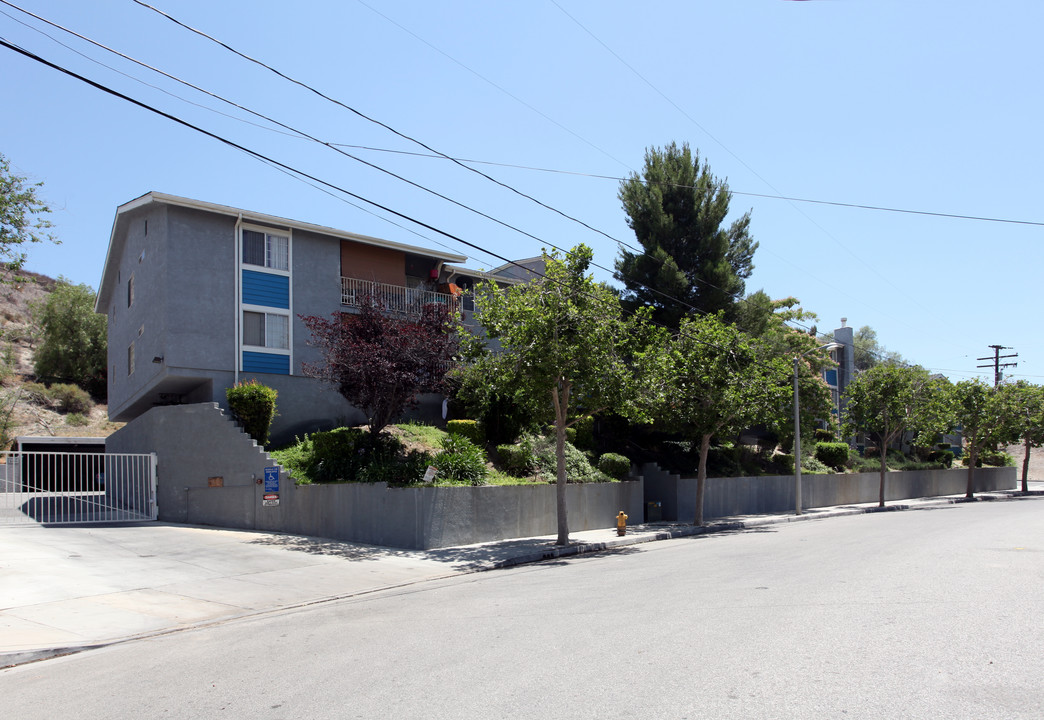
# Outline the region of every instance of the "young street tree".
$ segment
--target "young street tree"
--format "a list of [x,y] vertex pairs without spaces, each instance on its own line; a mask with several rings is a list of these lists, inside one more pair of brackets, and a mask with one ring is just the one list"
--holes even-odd
[[329,319],[313,316],[301,318],[312,333],[312,343],[321,353],[323,362],[305,365],[305,374],[334,383],[343,397],[366,414],[371,436],[375,439],[386,426],[402,415],[405,410],[416,405],[418,393],[443,391],[445,378],[459,341],[453,316],[444,304],[429,304],[424,306],[419,317],[399,318],[387,311],[377,297],[365,297],[358,313],[336,313]]
[[952,423],[948,382],[941,378],[932,379],[926,369],[883,362],[855,377],[846,388],[845,434],[866,433],[878,444],[880,463],[879,507],[885,504],[888,445],[901,438],[909,430],[918,432],[923,441],[947,430]]
[[654,366],[655,386],[659,392],[654,412],[657,422],[667,429],[686,434],[699,444],[694,525],[704,525],[703,508],[710,443],[714,436],[732,436],[778,412],[792,395],[790,365],[784,360],[767,353],[760,353],[758,347],[735,327],[724,322],[719,315],[689,317],[682,320],[678,333],[657,356]]
[[981,451],[995,442],[1003,439],[1011,426],[1010,408],[1006,406],[996,388],[985,383],[979,378],[957,382],[954,387],[954,405],[956,412],[956,421],[961,426],[969,457],[968,477],[966,497],[970,498],[974,497],[974,473]]
[[1022,492],[1028,492],[1028,473],[1031,448],[1044,446],[1044,387],[1020,380],[1014,383],[1002,385],[998,388],[998,400],[1005,409],[1003,414],[1011,421],[1004,440],[1012,442],[1021,442],[1024,446],[1024,454],[1022,470]]
[[18,273],[26,259],[24,244],[55,240],[48,230],[53,225],[45,218],[50,209],[37,194],[43,183],[29,184],[25,178],[11,173],[8,160],[0,153],[0,282],[11,282],[11,275]]
[[553,422],[556,436],[557,518],[557,545],[569,544],[566,498],[567,475],[565,461],[566,429],[580,417],[611,409],[636,419],[642,413],[634,402],[636,382],[632,364],[639,356],[638,348],[645,332],[644,312],[626,319],[615,294],[607,285],[595,282],[587,273],[593,253],[585,244],[573,248],[562,261],[556,254],[545,255],[545,276],[539,280],[502,289],[490,281],[478,287],[476,301],[478,318],[490,337],[500,340],[502,353],[469,369],[470,374],[483,374],[485,383],[512,388],[517,403],[539,413],[538,418]]
[[662,149],[647,149],[642,176],[634,174],[620,184],[619,196],[628,217],[628,222],[644,252],[632,253],[623,248],[616,262],[615,278],[624,284],[623,303],[628,310],[651,305],[654,319],[675,329],[689,309],[669,298],[675,298],[706,313],[724,311],[730,320],[735,299],[742,294],[753,269],[752,257],[757,247],[749,232],[750,216],[749,211],[725,227],[731,196],[726,182],[713,177],[706,162],[701,165],[699,155],[684,144],[680,148],[673,142]]
[[33,308],[33,321],[39,327],[41,335],[40,345],[34,352],[34,372],[39,380],[75,383],[97,397],[103,397],[106,391],[107,363],[107,316],[94,311],[96,292],[86,284],[73,284],[61,277],[58,284],[43,302]]

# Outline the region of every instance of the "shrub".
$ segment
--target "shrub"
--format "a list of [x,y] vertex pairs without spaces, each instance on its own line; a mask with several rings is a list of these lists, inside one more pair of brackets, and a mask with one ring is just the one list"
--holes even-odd
[[80,413],[74,412],[67,415],[65,419],[67,424],[71,426],[85,426],[89,424],[89,419]]
[[[984,465],[998,467],[1011,466],[1015,466],[1015,460],[1011,455],[1002,451],[993,451],[988,449],[984,449],[978,454],[976,467],[981,467]],[[963,456],[961,461],[964,466],[968,466],[970,462],[969,456],[967,454]]]
[[839,470],[844,468],[849,458],[849,449],[847,444],[842,442],[817,442],[815,450],[815,458],[825,465]]
[[531,474],[535,467],[535,460],[532,450],[532,442],[526,439],[519,445],[498,445],[496,450],[498,463],[506,472],[517,477],[521,477]]
[[815,457],[809,457],[804,459],[802,466],[802,472],[810,474],[829,474],[832,468],[830,468]]
[[89,394],[84,390],[76,385],[60,383],[56,383],[51,386],[48,391],[51,398],[57,406],[58,410],[63,413],[86,413],[90,411],[92,403]]
[[451,420],[447,422],[446,432],[451,435],[460,435],[468,439],[478,446],[484,444],[486,439],[484,430],[481,424],[474,420],[460,419],[462,420]]
[[831,443],[836,442],[836,436],[832,431],[821,428],[815,428],[814,436],[817,442],[824,442]]
[[954,453],[947,449],[942,449],[931,452],[927,458],[931,462],[939,464],[947,468],[952,467],[954,457]]
[[277,391],[252,379],[245,383],[239,383],[226,390],[226,396],[231,412],[247,433],[260,445],[265,445],[268,440],[271,423],[275,416]]
[[[724,443],[720,446],[713,446],[709,448],[707,459],[707,477],[736,477],[742,475],[742,467],[740,461],[740,451],[730,443]],[[694,452],[694,457],[698,464],[698,455]]]
[[622,455],[614,453],[605,453],[598,459],[598,470],[615,479],[624,479],[630,472],[631,464],[629,459]]
[[420,482],[433,459],[432,454],[424,451],[414,450],[409,452],[404,459],[394,458],[379,458],[362,468],[357,475],[357,480],[361,482],[385,482],[391,484],[407,484]]
[[377,482],[385,480],[389,482],[412,482],[418,479],[412,476],[410,461],[423,462],[413,457],[414,453],[406,455],[406,469],[400,459],[404,445],[396,438],[385,433],[373,438],[361,429],[342,427],[334,430],[314,433],[288,447],[272,452],[278,462],[288,468],[293,476],[304,482],[327,483],[351,481]]
[[444,449],[432,459],[431,464],[438,469],[440,477],[451,480],[468,482],[474,485],[481,484],[488,472],[486,465],[485,453],[481,448],[466,437],[460,434],[449,434],[442,444]]
[[[565,447],[566,473],[567,481],[576,483],[591,482],[606,482],[612,480],[608,476],[592,467],[586,456],[571,443],[566,442]],[[544,478],[549,482],[557,482],[557,462],[554,438],[542,438],[538,444],[535,455],[538,469]]]
[[27,401],[39,405],[51,407],[51,395],[47,387],[40,383],[34,383],[25,383],[22,387],[22,392]]
[[772,466],[775,472],[781,475],[793,475],[795,472],[794,454],[782,453],[772,457]]
[[[566,441],[576,446],[577,429],[572,426],[566,428]],[[549,433],[552,434],[555,432],[553,427],[549,429]]]
[[575,429],[575,439],[573,441],[577,448],[584,450],[590,450],[594,449],[594,418],[588,414],[577,419],[572,427]]

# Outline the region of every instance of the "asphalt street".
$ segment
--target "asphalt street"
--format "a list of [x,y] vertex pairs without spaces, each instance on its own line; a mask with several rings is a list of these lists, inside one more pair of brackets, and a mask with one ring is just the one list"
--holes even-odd
[[1044,497],[1028,497],[781,525],[652,543],[510,569],[441,579],[343,600],[132,641],[0,671],[5,716],[21,718],[86,717],[416,718],[592,717],[733,718],[1038,718],[1044,716],[1044,695],[1038,680],[1044,670]]

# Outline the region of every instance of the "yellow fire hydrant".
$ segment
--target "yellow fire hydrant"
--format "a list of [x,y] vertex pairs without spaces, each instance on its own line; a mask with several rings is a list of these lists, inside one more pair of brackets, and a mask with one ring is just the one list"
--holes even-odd
[[620,511],[617,516],[617,528],[618,536],[624,536],[626,533],[626,523],[628,516],[622,511]]

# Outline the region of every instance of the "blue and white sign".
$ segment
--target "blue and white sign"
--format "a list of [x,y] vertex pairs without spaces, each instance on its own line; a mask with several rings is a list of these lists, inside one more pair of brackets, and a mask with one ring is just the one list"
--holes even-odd
[[269,493],[275,493],[279,492],[279,466],[273,466],[264,468],[264,492]]

